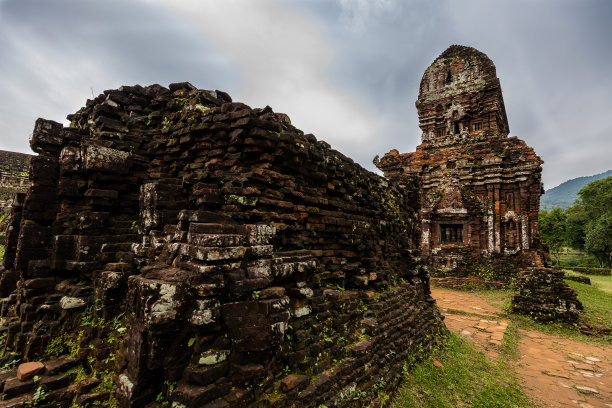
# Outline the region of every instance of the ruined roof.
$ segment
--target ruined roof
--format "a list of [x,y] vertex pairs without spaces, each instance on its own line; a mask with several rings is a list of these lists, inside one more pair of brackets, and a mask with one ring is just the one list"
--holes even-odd
[[434,101],[467,92],[478,92],[490,86],[499,86],[499,82],[493,62],[483,53],[471,47],[452,45],[443,52],[426,70],[421,81],[417,104]]

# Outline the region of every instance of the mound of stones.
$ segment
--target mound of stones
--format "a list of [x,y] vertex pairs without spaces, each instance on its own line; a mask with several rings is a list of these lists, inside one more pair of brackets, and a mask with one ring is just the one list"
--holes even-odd
[[524,314],[541,321],[553,321],[557,320],[569,322],[578,322],[579,314],[583,307],[581,303],[577,298],[576,292],[564,282],[564,272],[550,268],[531,268],[519,273],[516,282],[517,294],[512,296],[511,307],[513,312]]

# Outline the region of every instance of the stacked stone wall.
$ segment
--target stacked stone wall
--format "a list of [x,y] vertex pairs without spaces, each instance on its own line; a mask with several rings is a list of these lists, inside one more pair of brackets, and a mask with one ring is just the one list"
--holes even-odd
[[563,281],[565,272],[549,268],[531,268],[520,273],[517,279],[517,293],[512,296],[511,307],[513,312],[524,314],[541,321],[550,321],[561,320],[576,323],[579,319],[579,313],[583,308],[582,304],[578,299],[575,291]]
[[1,284],[6,345],[29,361],[46,355],[53,337],[74,335],[72,354],[90,373],[114,371],[120,406],[143,406],[157,399],[172,401],[178,406],[246,406],[254,402],[272,406],[361,405],[383,400],[398,384],[406,358],[413,361],[423,356],[443,327],[429,293],[428,273],[419,264],[418,194],[410,179],[400,186],[367,171],[324,143],[292,126],[287,115],[274,113],[271,108],[253,109],[218,91],[201,91],[186,83],[162,87],[125,87],[104,93],[70,117],[70,128],[45,120],[37,121],[31,145],[40,154],[32,161],[31,186],[22,206],[14,209],[11,249],[5,258]]

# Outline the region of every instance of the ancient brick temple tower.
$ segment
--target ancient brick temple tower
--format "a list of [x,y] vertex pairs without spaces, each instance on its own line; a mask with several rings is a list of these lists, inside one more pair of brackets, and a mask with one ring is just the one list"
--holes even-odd
[[387,177],[395,180],[415,177],[420,181],[421,197],[422,251],[434,270],[442,273],[465,274],[478,270],[484,277],[503,279],[517,267],[541,264],[540,242],[537,221],[540,196],[542,192],[541,175],[542,160],[522,140],[508,136],[509,128],[500,84],[493,62],[484,54],[473,48],[453,45],[441,54],[425,71],[416,103],[422,135],[422,142],[413,153],[400,154],[395,150],[390,151],[377,164]]

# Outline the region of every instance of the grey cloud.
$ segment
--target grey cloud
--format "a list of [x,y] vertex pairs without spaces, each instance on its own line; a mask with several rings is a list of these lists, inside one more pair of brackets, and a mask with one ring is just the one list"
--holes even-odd
[[[26,151],[23,135],[29,133],[37,115],[57,120],[77,109],[94,92],[127,84],[167,83],[188,80],[200,87],[227,90],[234,98],[256,106],[268,104],[289,114],[297,126],[330,142],[333,146],[372,170],[371,157],[394,148],[404,152],[413,151],[421,138],[414,104],[423,70],[450,44],[470,45],[488,54],[496,65],[504,93],[511,131],[526,141],[544,160],[544,186],[551,187],[566,179],[609,170],[612,145],[612,122],[608,119],[612,106],[612,80],[609,73],[612,62],[612,24],[612,3],[608,1],[530,0],[497,1],[483,0],[442,1],[418,0],[306,0],[226,2],[206,2],[206,16],[189,15],[202,1],[180,0],[164,3],[160,1],[0,0],[0,148]],[[187,7],[180,13],[174,3]]]
[[[601,172],[612,167],[609,157],[612,150],[612,122],[605,120],[612,109],[612,89],[609,68],[612,64],[612,48],[608,45],[612,34],[612,3],[604,1],[494,1],[484,0],[431,2],[421,1],[399,2],[389,7],[393,13],[363,11],[358,2],[337,0],[335,8],[321,5],[322,1],[296,2],[295,8],[310,9],[311,16],[323,22],[338,52],[331,69],[335,81],[351,92],[360,103],[383,118],[385,133],[372,136],[372,149],[381,154],[392,148],[405,152],[413,151],[420,139],[414,103],[423,71],[449,44],[470,45],[486,53],[496,64],[504,94],[511,132],[525,140],[545,161],[543,177],[546,188],[551,187],[569,178]],[[352,26],[346,16],[362,12],[370,19],[358,18],[359,24]],[[367,165],[369,160],[363,152],[352,152],[353,156]]]
[[188,80],[203,88],[224,88],[231,92],[241,83],[236,71],[216,48],[199,33],[195,32],[170,10],[156,3],[140,1],[86,1],[64,0],[51,2],[44,0],[5,0],[0,3],[0,53],[4,56],[0,61],[0,148],[27,152],[27,135],[31,132],[35,118],[40,116],[59,121],[63,120],[65,115],[78,109],[86,100],[106,89],[128,84],[167,83]]
[[220,3],[213,1],[189,0],[174,1],[167,0],[168,6],[184,14],[187,21],[222,48],[240,70],[246,85],[232,96],[255,106],[270,104],[275,110],[289,114],[294,124],[307,132],[312,132],[346,153],[346,146],[356,147],[364,151],[368,149],[370,135],[378,133],[378,119],[348,96],[351,94],[330,80],[327,70],[335,51],[317,25],[286,7],[284,3],[267,0]]

